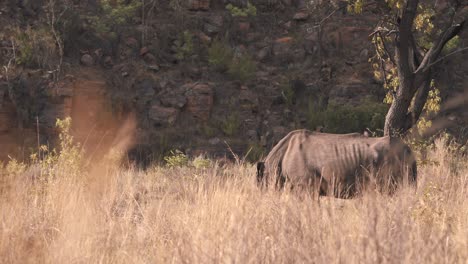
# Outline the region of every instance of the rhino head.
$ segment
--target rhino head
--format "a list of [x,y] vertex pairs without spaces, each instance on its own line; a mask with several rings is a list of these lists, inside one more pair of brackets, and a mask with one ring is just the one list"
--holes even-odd
[[386,186],[394,185],[400,182],[406,182],[412,185],[416,186],[417,182],[417,173],[416,158],[408,145],[398,138],[392,138],[387,136],[378,139],[375,143],[370,146],[372,155],[372,169],[374,175],[381,185]]

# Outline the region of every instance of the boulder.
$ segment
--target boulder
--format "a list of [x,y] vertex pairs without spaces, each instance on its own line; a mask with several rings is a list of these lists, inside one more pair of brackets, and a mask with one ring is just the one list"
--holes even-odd
[[263,61],[268,58],[271,53],[271,48],[268,46],[262,48],[257,52],[256,56],[259,61]]
[[151,64],[156,64],[156,57],[151,53],[145,53],[147,54],[143,55],[143,58],[146,63]]
[[107,68],[111,68],[114,65],[113,60],[111,56],[107,56],[105,57],[103,62],[105,67]]
[[209,17],[205,23],[204,26],[204,31],[208,34],[215,34],[220,32],[222,28],[224,23],[224,19],[222,15],[214,15],[210,17]]
[[238,25],[238,30],[242,32],[244,32],[249,31],[250,27],[251,26],[249,22],[244,21],[240,21],[239,23],[238,21],[237,27]]
[[207,35],[203,32],[199,32],[197,35],[200,40],[204,43],[207,44],[205,43],[210,43],[212,39]]
[[241,89],[240,93],[239,94],[239,103],[242,108],[245,108],[253,110],[257,108],[259,104],[259,100],[257,94],[256,94],[252,91],[248,89]]
[[168,107],[172,107],[181,109],[182,108],[186,105],[187,101],[187,99],[184,95],[176,94],[170,94],[163,96],[160,100],[162,105]]
[[138,94],[149,94],[154,95],[156,86],[157,86],[155,81],[153,79],[149,78],[145,78],[141,80],[137,82],[136,82],[134,87],[136,90]]
[[177,119],[179,112],[179,110],[175,108],[171,107],[166,107],[162,106],[158,103],[154,103],[151,107],[149,111],[149,118],[153,121],[155,125],[159,126],[164,125],[170,125],[174,124]]
[[309,17],[309,12],[308,14],[307,10],[300,10],[294,14],[293,19],[297,21],[303,21],[308,19]]
[[81,57],[80,61],[82,65],[83,64],[85,66],[90,66],[94,65],[94,58],[89,54],[85,54]]
[[210,0],[189,0],[189,10],[195,11],[199,11],[201,10],[205,11],[210,9]]
[[274,57],[277,62],[280,63],[292,62],[294,58],[293,57],[293,52],[294,54],[293,47],[293,39],[290,37],[286,37],[275,40],[272,51]]
[[143,56],[149,52],[149,48],[145,46],[146,47],[142,47],[140,50],[140,56]]
[[212,87],[208,84],[196,83],[190,83],[183,86],[186,90],[187,105],[187,109],[194,117],[205,121],[210,118],[211,111],[213,107],[214,97],[214,91]]
[[125,41],[125,44],[129,47],[136,48],[138,45],[138,40],[132,37],[128,37]]

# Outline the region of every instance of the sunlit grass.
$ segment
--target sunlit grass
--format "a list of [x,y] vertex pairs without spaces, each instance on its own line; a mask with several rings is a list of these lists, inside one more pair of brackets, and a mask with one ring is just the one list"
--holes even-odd
[[322,198],[318,201],[309,196],[270,190],[262,193],[255,184],[255,166],[250,164],[219,165],[215,162],[204,168],[155,166],[145,171],[134,169],[121,169],[111,164],[100,164],[77,175],[64,168],[54,170],[54,177],[42,178],[34,166],[19,175],[3,169],[0,184],[0,257],[2,263],[244,263],[466,263],[468,256],[468,171],[466,159],[449,152],[440,144],[427,156],[434,161],[419,168],[418,191],[403,187],[393,197],[370,192],[358,198],[349,200]]

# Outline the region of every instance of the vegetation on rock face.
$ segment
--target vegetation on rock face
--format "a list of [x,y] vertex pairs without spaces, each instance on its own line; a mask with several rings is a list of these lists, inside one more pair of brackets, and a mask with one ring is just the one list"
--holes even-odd
[[218,39],[215,39],[211,44],[209,48],[208,49],[208,61],[210,65],[221,71],[224,71],[228,69],[233,57],[233,52],[230,46],[226,43]]
[[13,31],[13,35],[11,39],[15,49],[14,59],[16,63],[27,67],[38,68],[52,69],[54,65],[58,63],[59,54],[54,37],[48,28],[33,28],[29,27],[25,30],[21,30],[18,28]]
[[257,12],[257,10],[255,6],[248,1],[247,4],[247,6],[245,8],[237,7],[231,4],[226,5],[226,9],[229,10],[230,14],[234,17],[249,17],[256,16]]
[[255,76],[256,68],[256,64],[254,60],[248,55],[244,54],[237,58],[234,58],[229,66],[228,72],[231,77],[242,82],[245,82],[250,80]]
[[325,110],[319,112],[311,103],[309,106],[308,118],[307,122],[310,129],[314,129],[318,127],[323,127],[324,132],[337,133],[342,133],[361,132],[367,128],[381,135],[385,120],[385,114],[387,113],[388,107],[384,104],[366,101],[357,106],[350,106],[331,102]]
[[127,0],[100,0],[100,6],[102,10],[102,14],[94,16],[89,16],[88,18],[91,23],[92,28],[99,34],[109,34],[109,36],[113,38],[117,37],[120,32],[122,26],[135,16],[136,12],[141,6],[142,2],[137,0],[125,1]]
[[[199,105],[210,104],[210,120],[204,120],[193,137],[202,142],[217,137],[235,139],[249,131],[253,157],[260,156],[259,138],[268,146],[275,143],[270,135],[277,132],[306,126],[312,129],[322,126],[324,131],[337,133],[358,132],[368,128],[380,134],[385,120],[386,106],[368,101],[356,106],[369,91],[381,99],[384,93],[375,94],[373,89],[382,81],[387,92],[386,102],[393,106],[403,96],[401,72],[394,51],[411,53],[411,67],[426,67],[430,70],[411,69],[410,78],[415,83],[425,80],[406,101],[404,120],[411,120],[413,130],[425,131],[432,125],[430,120],[440,111],[444,82],[436,83],[436,61],[444,56],[456,51],[464,41],[457,36],[464,26],[462,16],[454,15],[453,24],[447,25],[451,38],[445,39],[438,56],[434,50],[443,34],[444,19],[438,19],[441,12],[421,0],[414,11],[407,8],[416,1],[346,1],[350,11],[367,16],[362,20],[353,15],[329,10],[346,7],[343,1],[316,1],[307,5],[317,5],[310,17],[292,16],[293,7],[282,1],[269,1],[265,2],[231,1],[223,11],[215,5],[202,12],[197,12],[183,1],[177,0],[166,1],[114,0],[95,1],[47,0],[30,15],[28,8],[35,0],[4,4],[19,16],[11,18],[15,25],[0,32],[0,49],[7,59],[0,58],[4,63],[0,77],[0,94],[16,106],[16,122],[34,131],[36,117],[43,134],[42,126],[53,128],[53,115],[69,110],[72,91],[56,96],[64,84],[58,79],[62,61],[69,81],[74,82],[80,61],[78,55],[85,54],[92,63],[82,63],[80,69],[94,71],[103,76],[108,74],[112,88],[105,92],[111,98],[117,114],[128,111],[137,111],[144,133],[140,137],[153,143],[177,130],[177,139],[187,135],[184,122],[189,119],[187,113]],[[167,111],[181,111],[171,131],[164,123],[154,129],[147,110],[160,103]],[[372,12],[386,11],[371,37],[377,55],[371,61],[376,75],[372,81],[365,67],[367,58],[375,54],[362,46],[366,40],[375,14],[366,11],[372,8]],[[186,98],[183,83],[202,82],[213,83],[215,97]],[[172,137],[167,137],[158,149],[160,159],[172,146]],[[413,37],[416,49],[408,50],[400,46],[404,35]],[[357,81],[356,94],[342,85],[351,76]],[[241,102],[238,113],[229,113],[229,102]],[[412,21],[399,24],[410,11],[417,13]],[[360,26],[349,28],[342,25],[343,21],[357,21]],[[444,11],[450,17],[460,6],[454,5]],[[328,97],[336,91],[342,104],[333,103],[334,98]],[[432,52],[433,56],[423,65],[423,58]],[[303,89],[291,84],[297,80],[301,81]],[[142,78],[152,80],[142,85],[137,85]],[[7,83],[7,94],[3,94],[3,81]],[[212,144],[216,151],[221,151],[220,144]],[[178,148],[182,149],[191,143],[183,142]],[[357,37],[361,31],[366,32],[364,37]],[[252,131],[260,134],[254,139]],[[315,23],[311,28],[308,24],[311,20]],[[45,147],[42,152],[53,152]],[[56,107],[52,113],[43,113]],[[309,91],[310,86],[319,91]],[[357,48],[363,48],[362,52],[356,52]]]
[[192,55],[194,54],[193,35],[193,34],[188,31],[184,31],[179,37],[179,39],[175,41],[176,51],[176,55],[175,55],[178,60],[183,60],[188,58]]
[[220,127],[224,134],[228,136],[234,136],[239,130],[241,123],[237,114],[238,113],[232,113],[228,115],[224,120],[220,121]]
[[255,76],[256,68],[257,68],[256,63],[250,55],[246,54],[242,54],[236,57],[234,56],[234,52],[230,46],[226,43],[216,38],[208,49],[208,60],[209,64],[219,71],[223,72],[227,70],[227,72],[232,79],[238,80],[242,82],[246,82],[250,80]]

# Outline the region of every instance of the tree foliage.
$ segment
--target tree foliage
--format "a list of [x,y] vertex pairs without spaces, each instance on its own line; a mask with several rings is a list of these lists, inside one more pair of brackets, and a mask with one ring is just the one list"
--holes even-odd
[[[358,0],[348,0],[348,10],[359,14],[368,7],[379,13],[381,18],[376,26],[374,31],[371,35],[376,52],[376,56],[373,61],[374,69],[378,70],[375,76],[382,79],[388,92],[386,100],[391,106],[387,114],[385,124],[385,135],[399,135],[405,133],[418,123],[421,116],[430,111],[427,105],[428,97],[434,97],[438,92],[433,82],[435,66],[446,57],[448,52],[453,51],[460,43],[457,36],[465,28],[468,17],[468,6],[461,1],[453,0],[447,0],[444,7],[438,7],[436,1],[402,0],[378,0],[374,1]],[[429,103],[440,102],[440,97],[433,100]]]

